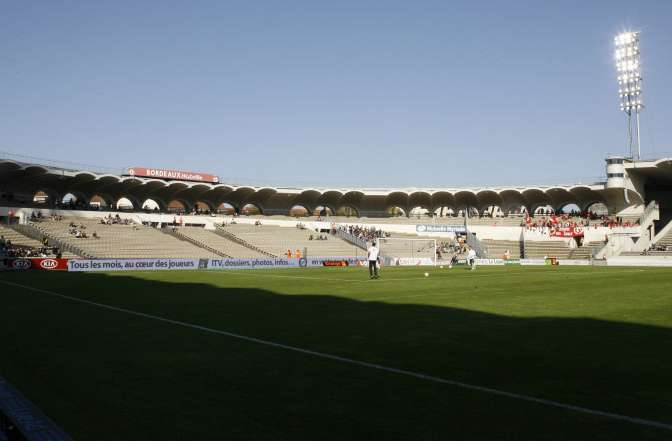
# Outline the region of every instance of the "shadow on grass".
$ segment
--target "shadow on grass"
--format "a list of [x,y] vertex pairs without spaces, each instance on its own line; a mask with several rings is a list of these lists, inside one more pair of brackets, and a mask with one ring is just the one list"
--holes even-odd
[[[382,439],[524,439],[536,440],[585,439],[669,439],[672,432],[530,403],[347,364],[78,303],[5,285],[0,300],[4,318],[0,324],[0,371],[78,439]],[[311,350],[463,382],[646,419],[672,423],[672,381],[668,373],[671,363],[672,329],[582,318],[517,318],[446,307],[357,301],[321,292],[309,295],[283,295],[264,289],[220,287],[205,283],[159,281],[125,275],[48,273],[36,275],[10,274],[3,279],[131,310]]]

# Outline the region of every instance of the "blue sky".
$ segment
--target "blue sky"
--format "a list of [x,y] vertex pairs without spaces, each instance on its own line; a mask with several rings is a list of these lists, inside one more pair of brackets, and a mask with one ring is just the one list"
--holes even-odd
[[292,1],[42,1],[4,1],[0,7],[0,151],[111,167],[144,166],[174,168],[216,173],[226,181],[262,184],[383,187],[398,186],[471,186],[587,182],[603,176],[605,155],[626,152],[624,115],[619,111],[612,42],[615,34],[628,28],[641,29],[645,111],[642,115],[643,157],[672,156],[670,130],[672,93],[669,83],[672,73],[672,2],[666,1]]

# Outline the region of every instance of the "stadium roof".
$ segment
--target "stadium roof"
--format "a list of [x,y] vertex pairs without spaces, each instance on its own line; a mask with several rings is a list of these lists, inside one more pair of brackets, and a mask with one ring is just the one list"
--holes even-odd
[[[472,188],[447,187],[443,188],[349,188],[337,187],[311,188],[256,186],[241,186],[223,183],[213,184],[145,178],[56,167],[7,159],[0,159],[0,188],[5,199],[31,201],[36,193],[42,191],[53,201],[61,201],[66,194],[71,194],[81,201],[87,202],[96,195],[110,205],[114,205],[122,198],[126,198],[139,210],[148,198],[164,209],[171,201],[178,200],[189,210],[199,201],[215,209],[225,202],[239,209],[248,204],[254,204],[265,214],[288,214],[292,206],[300,205],[312,210],[323,205],[335,211],[342,207],[351,207],[361,216],[384,216],[390,207],[399,207],[407,211],[415,207],[433,210],[443,207],[457,208],[472,207],[482,209],[495,204],[505,210],[524,206],[531,210],[539,206],[549,205],[557,209],[568,204],[575,204],[581,208],[600,202],[612,207],[644,202],[643,185],[636,183],[627,183],[621,188],[612,188],[605,182],[555,186],[488,187]],[[635,177],[638,181],[653,179],[672,183],[672,159],[663,159],[655,161],[625,162],[626,174]]]

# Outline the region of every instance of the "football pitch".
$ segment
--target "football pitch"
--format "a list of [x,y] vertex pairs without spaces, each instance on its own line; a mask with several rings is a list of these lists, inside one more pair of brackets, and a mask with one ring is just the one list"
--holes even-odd
[[481,267],[472,272],[462,268],[384,268],[381,280],[370,280],[364,268],[340,268],[276,270],[101,273],[27,272],[0,273],[0,375],[13,384],[76,440],[668,440],[672,438],[672,270],[648,268],[546,267]]

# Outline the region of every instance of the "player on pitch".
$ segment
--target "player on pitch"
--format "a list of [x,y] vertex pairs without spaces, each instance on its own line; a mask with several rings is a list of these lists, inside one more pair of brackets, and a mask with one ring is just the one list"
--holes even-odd
[[367,258],[369,266],[370,278],[373,279],[379,279],[378,268],[379,250],[374,240],[371,245],[367,251]]
[[476,252],[473,248],[469,248],[467,255],[467,262],[470,267],[472,271],[475,270],[476,266]]

